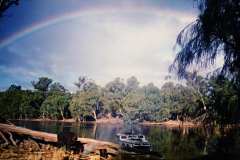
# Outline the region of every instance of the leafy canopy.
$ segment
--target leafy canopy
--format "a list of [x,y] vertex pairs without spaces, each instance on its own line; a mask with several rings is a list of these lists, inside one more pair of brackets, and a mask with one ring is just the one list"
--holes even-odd
[[197,0],[198,5],[200,13],[197,19],[182,30],[178,36],[177,41],[177,46],[180,47],[180,51],[178,52],[173,64],[170,66],[170,70],[176,70],[178,75],[182,77],[191,66],[198,64],[203,67],[206,67],[214,63],[216,59],[219,55],[223,54],[224,58],[224,64],[222,70],[222,74],[227,75],[231,75],[233,79],[239,81],[240,79],[240,16],[240,0]]

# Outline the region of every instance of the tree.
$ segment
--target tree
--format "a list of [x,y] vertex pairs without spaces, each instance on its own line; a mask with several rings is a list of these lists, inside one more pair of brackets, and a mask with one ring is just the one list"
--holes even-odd
[[172,119],[181,119],[183,120],[196,118],[197,114],[196,110],[198,109],[198,105],[197,101],[198,99],[198,95],[196,95],[194,90],[190,87],[188,85],[186,86],[179,84],[174,85],[174,83],[170,82],[166,82],[162,87],[160,91],[161,93],[161,107],[160,112],[162,117],[165,119],[171,118]]
[[2,93],[2,94],[0,106],[1,110],[1,117],[8,119],[18,119],[20,116],[20,108],[22,96],[21,95],[21,91],[19,90],[8,90]]
[[44,102],[43,102],[41,107],[40,110],[43,118],[47,117],[50,118],[58,119],[60,116],[63,119],[65,119],[64,112],[67,108],[69,105],[69,96],[65,94],[55,93],[56,94],[49,95]]
[[203,76],[198,75],[198,74],[196,71],[192,73],[191,72],[187,72],[184,77],[185,78],[187,87],[191,87],[189,88],[193,90],[192,91],[196,96],[199,100],[200,101],[204,111],[207,112],[207,108],[206,103],[208,89],[209,85],[208,87],[208,81],[207,79],[202,77]]
[[240,23],[240,16],[239,12],[240,8],[239,0],[197,0],[199,7],[200,13],[196,21],[190,24],[183,29],[178,36],[177,41],[177,45],[181,48],[177,55],[174,61],[173,65],[171,65],[170,70],[176,70],[180,77],[184,76],[184,75],[191,65],[195,64],[199,64],[202,66],[207,66],[214,63],[217,57],[222,54],[224,55],[224,64],[222,70],[222,74],[226,75],[230,74],[233,79],[239,86],[240,80],[240,29],[239,31]]
[[97,104],[98,106],[99,99],[101,95],[100,88],[92,81],[86,79],[88,78],[79,78],[79,83],[76,83],[79,85],[77,85],[80,90],[74,95],[70,103],[70,107],[69,108],[73,117],[78,121],[81,119],[87,120],[87,117],[93,117],[94,121],[95,120],[97,119],[96,108]]
[[50,92],[56,92],[65,93],[67,91],[64,86],[59,83],[60,82],[57,82],[53,83],[50,87]]
[[135,90],[139,89],[139,82],[136,77],[132,76],[133,77],[128,78],[126,82],[126,92],[137,91]]
[[145,96],[145,101],[148,101],[148,104],[150,101],[151,105],[146,106],[145,110],[147,111],[150,110],[150,111],[152,110],[159,109],[160,107],[161,99],[160,95],[160,91],[158,87],[156,87],[153,83],[149,83],[149,84],[143,87],[143,89]]
[[[209,98],[210,103],[209,107],[216,107],[218,106],[221,111],[221,106],[232,106],[232,110],[233,109],[238,106],[238,99],[240,99],[240,29],[239,31],[240,23],[240,4],[239,0],[197,0],[199,8],[200,13],[196,21],[190,24],[183,29],[178,36],[177,41],[177,45],[180,49],[173,63],[170,67],[171,71],[175,70],[180,78],[183,78],[192,66],[197,65],[206,67],[214,63],[217,57],[223,55],[224,59],[224,63],[219,74],[221,76],[225,76],[226,79],[230,80],[236,92],[229,91],[229,87],[223,88],[220,90],[224,93],[217,92],[222,87],[215,87],[219,85],[214,85],[214,95]],[[205,108],[207,108],[204,102],[204,98],[200,93],[201,101]],[[212,111],[210,119],[214,119],[216,111]],[[226,116],[222,114],[218,114],[220,119],[226,117]],[[230,98],[228,94],[233,95],[235,94],[235,97]],[[226,85],[226,81],[222,80],[223,85]],[[219,101],[218,103],[212,102],[218,99]],[[230,120],[233,115],[228,114]],[[231,105],[227,104],[231,103]]]
[[49,87],[52,82],[52,79],[50,79],[47,77],[40,77],[36,83],[36,81],[32,81],[32,86],[33,84],[34,89],[44,92],[48,91]]
[[122,113],[124,105],[123,104],[123,99],[125,95],[126,97],[126,88],[124,83],[122,79],[120,78],[115,78],[114,80],[106,84],[105,88],[104,86],[104,91],[106,96],[108,100],[108,105],[112,113],[112,116],[116,116],[118,111],[119,112]]
[[39,99],[36,98],[35,93],[32,92],[28,90],[19,90],[20,87],[15,88],[14,85],[11,85],[7,91],[1,93],[0,102],[1,114],[0,112],[1,117],[16,119],[31,118],[37,118],[39,115],[39,105],[35,105],[38,104]]
[[219,124],[226,124],[239,123],[240,119],[240,111],[239,107],[240,101],[239,97],[237,95],[237,91],[236,87],[232,84],[230,80],[224,77],[224,76],[219,75],[217,76],[212,76],[209,81],[209,101],[208,103],[211,116],[212,120],[213,121],[217,122]]
[[87,89],[88,83],[89,85],[92,81],[93,80],[89,79],[85,76],[81,76],[78,78],[78,82],[73,83],[77,86],[77,87],[79,90],[83,90]]
[[14,5],[18,5],[19,4],[19,0],[0,0],[0,17],[4,15],[2,14],[9,8]]
[[122,101],[123,101],[123,111],[124,111],[123,115],[125,120],[142,120],[141,113],[144,99],[145,101],[145,96],[144,91],[139,88],[140,89],[128,91],[126,97],[125,95]]
[[32,91],[28,90],[25,90],[21,92],[21,101],[19,107],[19,115],[20,113],[19,118],[21,119],[34,118],[38,118],[39,116],[39,107],[40,109],[39,105],[36,105],[38,100],[34,93]]
[[21,86],[18,86],[13,84],[6,90],[11,91],[20,91],[21,90]]
[[[158,112],[160,109],[160,100],[161,102],[160,92],[159,88],[154,85],[153,83],[149,83],[148,85],[144,86],[135,93],[130,94],[126,97],[131,96],[130,101],[132,105],[128,106],[125,110],[126,110],[129,112],[129,116],[136,120],[143,121],[143,120],[152,121],[157,120],[159,117],[156,115],[160,112]],[[130,109],[130,111],[127,110]]]

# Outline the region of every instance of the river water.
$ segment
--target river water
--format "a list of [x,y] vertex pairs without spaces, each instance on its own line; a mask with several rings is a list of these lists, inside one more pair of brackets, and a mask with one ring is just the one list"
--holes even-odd
[[153,151],[158,154],[152,155],[127,155],[125,154],[121,155],[119,159],[132,159],[136,160],[165,159],[175,160],[196,159],[240,159],[240,128],[231,129],[223,134],[217,129],[196,128],[190,129],[179,129],[181,128],[169,129],[164,127],[158,126],[153,126],[118,124],[107,124],[81,123],[55,122],[24,121],[15,121],[14,123],[19,126],[25,127],[30,129],[52,133],[58,133],[62,131],[70,131],[76,133],[80,137],[94,138],[95,139],[110,141],[116,143],[117,143],[116,133],[119,133],[133,130],[135,133],[139,133],[144,134],[151,144]]

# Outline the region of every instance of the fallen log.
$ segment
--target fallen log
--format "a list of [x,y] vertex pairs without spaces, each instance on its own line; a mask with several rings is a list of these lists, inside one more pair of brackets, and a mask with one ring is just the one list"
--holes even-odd
[[111,142],[95,140],[96,139],[84,138],[78,138],[78,142],[79,141],[84,144],[84,147],[85,151],[90,152],[94,151],[107,149],[107,153],[115,155],[119,152],[120,146],[117,144],[111,143]]
[[[0,123],[0,131],[7,133],[16,133],[14,134],[29,136],[33,138],[41,140],[47,142],[53,143],[57,143],[58,141],[57,134],[43,132],[41,131],[36,131],[25,128],[7,124]],[[89,152],[89,153],[92,152],[96,153],[96,152],[106,148],[107,152],[107,153],[115,155],[117,154],[120,148],[120,146],[116,144],[110,142],[98,140],[87,138],[77,138],[77,141],[80,141],[83,145],[84,143],[84,151]]]

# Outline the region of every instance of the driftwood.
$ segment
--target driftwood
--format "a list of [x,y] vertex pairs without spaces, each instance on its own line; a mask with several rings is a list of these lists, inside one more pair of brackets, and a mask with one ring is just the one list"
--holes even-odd
[[8,145],[9,143],[7,139],[1,131],[0,130],[0,134],[1,138],[6,142],[2,145]]
[[[15,134],[25,136],[29,136],[32,138],[36,139],[41,140],[47,143],[57,143],[58,141],[58,139],[57,134],[43,132],[41,131],[36,131],[28,129],[21,127],[19,127],[12,125],[0,123],[0,138],[1,138],[7,142],[5,143],[9,143],[3,133],[8,133],[11,142],[14,146],[16,144],[12,137],[12,134]],[[106,150],[108,154],[116,155],[118,152],[120,147],[116,144],[110,142],[97,140],[88,138],[77,138],[77,142],[78,141],[83,144],[84,144],[84,152],[88,153],[93,152],[95,152],[94,153],[102,150]]]

